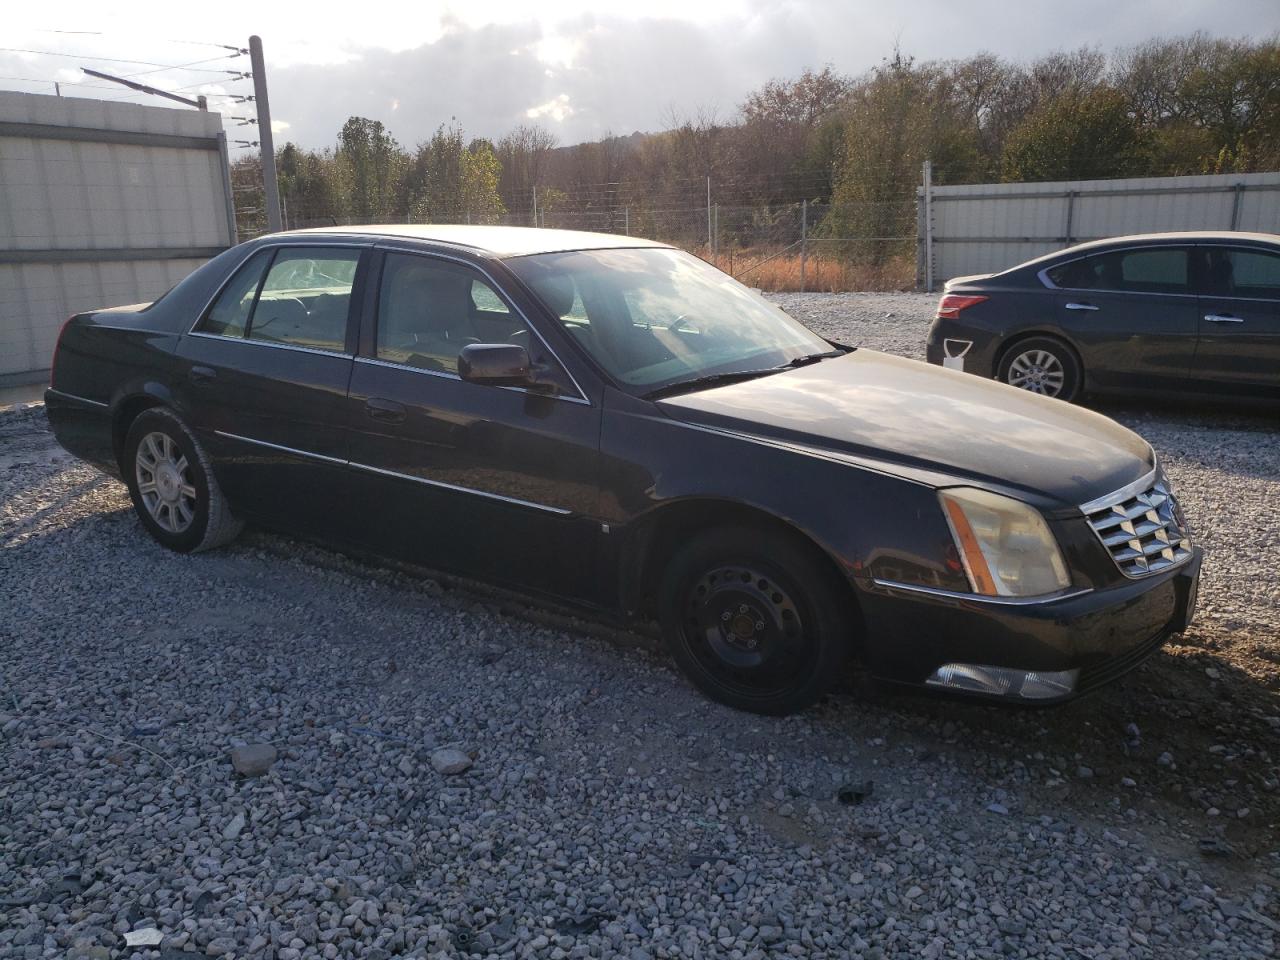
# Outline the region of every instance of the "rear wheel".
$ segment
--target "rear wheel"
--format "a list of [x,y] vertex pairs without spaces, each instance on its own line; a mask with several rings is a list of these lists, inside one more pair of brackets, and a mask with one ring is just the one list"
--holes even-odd
[[1074,352],[1063,342],[1051,337],[1033,337],[1017,343],[1006,351],[999,366],[998,379],[1007,384],[1042,395],[1072,401],[1078,396],[1082,383],[1082,370]]
[[690,681],[710,698],[735,708],[761,714],[782,715],[801,710],[819,700],[836,682],[850,645],[853,625],[846,588],[812,549],[786,537],[744,529],[721,529],[698,536],[674,557],[665,574],[659,596],[660,620],[674,659]]
[[135,509],[145,528],[162,545],[180,552],[196,552],[219,546],[232,540],[243,527],[234,516],[214,477],[207,455],[187,426],[173,412],[163,408],[152,408],[141,413],[130,426],[124,446],[123,471]]

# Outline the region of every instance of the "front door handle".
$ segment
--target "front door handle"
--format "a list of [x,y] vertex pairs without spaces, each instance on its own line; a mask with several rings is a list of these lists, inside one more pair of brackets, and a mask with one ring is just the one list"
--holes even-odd
[[373,419],[391,423],[399,423],[405,420],[406,409],[403,404],[391,400],[380,398],[368,398],[365,404],[367,415]]
[[1245,319],[1230,315],[1212,314],[1208,314],[1203,317],[1205,321],[1213,323],[1243,323]]
[[193,383],[197,385],[203,385],[211,383],[217,376],[217,370],[206,366],[197,365],[190,368],[188,372],[188,379]]
[[1084,311],[1096,311],[1100,309],[1097,306],[1089,303],[1079,302],[1069,302],[1065,304],[1065,309],[1069,310]]

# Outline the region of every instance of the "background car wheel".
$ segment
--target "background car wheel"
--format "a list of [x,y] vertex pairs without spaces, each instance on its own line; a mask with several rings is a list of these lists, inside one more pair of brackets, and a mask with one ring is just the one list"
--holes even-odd
[[748,529],[721,529],[698,536],[675,556],[667,568],[659,594],[659,613],[665,637],[677,664],[693,684],[712,699],[740,710],[782,716],[803,709],[821,698],[838,679],[852,639],[853,620],[847,588],[813,550],[792,539]]
[[186,425],[172,411],[162,408],[152,408],[141,413],[130,426],[124,448],[123,471],[135,509],[148,532],[162,545],[180,552],[196,552],[220,546],[235,538],[244,526],[234,516],[214,477],[208,457]]
[[1032,392],[1072,402],[1078,396],[1082,383],[1082,370],[1074,352],[1062,341],[1049,337],[1033,337],[1014,344],[1003,356],[998,371],[998,379],[1002,382]]

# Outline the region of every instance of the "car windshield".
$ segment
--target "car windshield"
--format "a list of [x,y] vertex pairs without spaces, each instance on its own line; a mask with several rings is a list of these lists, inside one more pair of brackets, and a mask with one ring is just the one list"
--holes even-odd
[[645,394],[712,377],[768,372],[808,358],[833,354],[832,346],[747,287],[690,254],[667,248],[632,248],[568,252],[511,258],[507,263],[599,365],[623,385]]

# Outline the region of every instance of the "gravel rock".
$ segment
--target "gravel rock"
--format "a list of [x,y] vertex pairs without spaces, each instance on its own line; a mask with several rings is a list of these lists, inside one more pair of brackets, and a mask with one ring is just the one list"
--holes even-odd
[[234,748],[231,753],[231,760],[235,772],[244,777],[256,777],[265,775],[271,768],[277,758],[277,750],[272,744],[256,743]]
[[463,773],[473,765],[472,758],[460,750],[447,748],[434,751],[431,756],[431,764],[437,772],[443,775],[455,775]]

